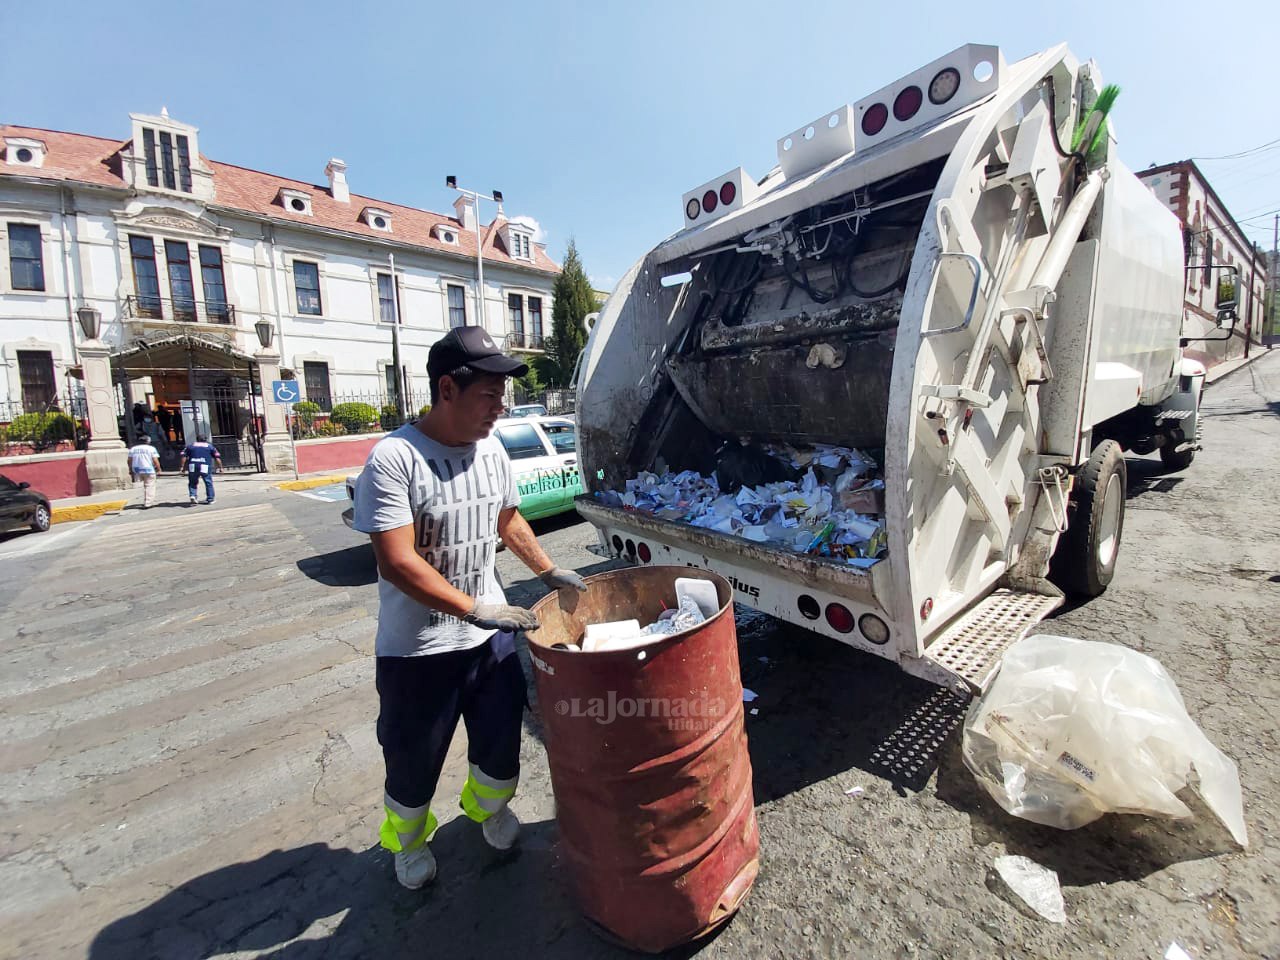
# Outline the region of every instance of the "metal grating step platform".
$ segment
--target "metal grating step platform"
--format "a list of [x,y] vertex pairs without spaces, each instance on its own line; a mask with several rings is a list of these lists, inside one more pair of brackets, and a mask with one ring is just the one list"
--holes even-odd
[[1006,589],[999,589],[961,616],[933,641],[925,651],[925,658],[961,680],[976,693],[984,691],[993,677],[1004,651],[1027,634],[1029,630],[1064,602],[1063,598]]

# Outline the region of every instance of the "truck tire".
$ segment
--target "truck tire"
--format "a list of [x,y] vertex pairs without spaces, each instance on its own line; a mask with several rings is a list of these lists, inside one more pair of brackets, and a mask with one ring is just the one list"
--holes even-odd
[[1165,472],[1176,472],[1188,468],[1193,462],[1195,455],[1195,448],[1188,448],[1182,451],[1176,451],[1173,446],[1166,445],[1159,448],[1160,455]]
[[1077,477],[1072,494],[1072,509],[1067,530],[1062,536],[1055,552],[1051,572],[1052,578],[1065,592],[1084,597],[1096,597],[1104,591],[1113,578],[1123,529],[1127,478],[1127,468],[1120,445],[1115,440],[1105,440],[1097,446]]

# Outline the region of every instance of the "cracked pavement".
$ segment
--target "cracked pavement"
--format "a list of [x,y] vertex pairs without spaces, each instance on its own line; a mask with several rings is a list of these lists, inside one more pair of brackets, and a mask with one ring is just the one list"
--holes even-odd
[[[437,797],[439,881],[420,893],[400,889],[376,840],[381,789],[371,658],[377,599],[370,548],[339,521],[342,507],[243,482],[224,482],[215,508],[166,507],[79,525],[33,550],[31,538],[0,538],[0,656],[0,912],[2,957],[319,958],[531,955],[568,958],[628,956],[594,937],[575,913],[556,833],[555,810],[536,714],[528,716],[516,810],[526,825],[519,850],[498,856],[454,806],[467,762],[462,734],[453,743]],[[743,610],[738,621],[744,684],[760,694],[747,721],[761,839],[761,874],[738,916],[710,940],[674,955],[824,957],[1160,957],[1175,940],[1194,957],[1280,957],[1280,847],[1277,840],[1277,705],[1280,683],[1273,646],[1280,629],[1280,526],[1274,489],[1280,470],[1280,356],[1269,355],[1209,388],[1204,450],[1187,472],[1165,476],[1154,459],[1131,457],[1128,507],[1118,575],[1104,596],[1060,613],[1039,630],[1125,643],[1159,659],[1178,682],[1190,714],[1240,768],[1251,847],[1241,852],[1201,805],[1187,823],[1114,815],[1070,834],[1010,818],[983,794],[963,765],[959,745],[965,702],[902,674],[891,664]],[[1069,921],[1060,927],[1031,916],[994,881],[991,862],[1003,853],[1022,854],[1059,872]],[[536,526],[556,562],[590,573],[612,565],[587,551],[591,528],[565,516]],[[498,560],[513,602],[532,603],[544,588],[506,552]],[[179,480],[161,480],[161,498],[184,499]]]

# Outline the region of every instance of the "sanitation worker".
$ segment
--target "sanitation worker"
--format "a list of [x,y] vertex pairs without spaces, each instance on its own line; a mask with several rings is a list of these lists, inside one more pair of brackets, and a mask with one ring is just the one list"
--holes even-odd
[[517,786],[525,678],[514,648],[515,633],[539,627],[530,610],[508,605],[494,572],[498,538],[550,588],[570,591],[587,589],[577,573],[554,566],[518,510],[519,496],[509,457],[492,431],[503,410],[505,378],[527,372],[527,364],[503,354],[483,328],[464,325],[450,331],[430,349],[428,362],[431,408],[425,416],[392,432],[375,446],[355,487],[354,528],[370,535],[378,567],[380,606],[376,643],[376,683],[380,707],[377,730],[386,770],[382,846],[394,852],[397,879],[413,890],[434,879],[437,863],[427,844],[438,823],[430,805],[459,716],[467,731],[469,773],[461,794],[461,807],[492,847],[504,851],[516,842],[520,822],[507,806]]

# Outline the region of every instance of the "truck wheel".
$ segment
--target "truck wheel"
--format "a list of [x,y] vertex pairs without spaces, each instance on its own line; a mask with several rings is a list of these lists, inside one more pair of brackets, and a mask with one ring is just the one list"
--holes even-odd
[[1053,561],[1053,578],[1066,592],[1087,597],[1099,596],[1113,579],[1123,528],[1127,478],[1127,469],[1120,445],[1115,440],[1106,440],[1098,445],[1078,476],[1073,492],[1073,509],[1068,528],[1061,538]]
[[1162,464],[1167,472],[1176,472],[1188,468],[1194,460],[1195,451],[1192,447],[1182,451],[1177,451],[1171,446],[1166,445],[1159,448]]

